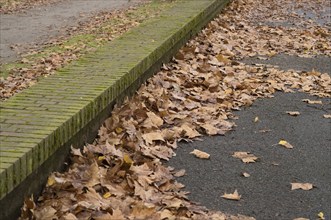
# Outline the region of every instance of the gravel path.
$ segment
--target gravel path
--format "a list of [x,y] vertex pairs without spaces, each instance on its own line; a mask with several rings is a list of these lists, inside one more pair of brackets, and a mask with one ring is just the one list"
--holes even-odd
[[60,2],[56,4],[43,6],[31,9],[23,13],[11,14],[0,14],[0,21],[1,25],[0,32],[0,63],[5,63],[19,59],[19,54],[37,46],[37,47],[48,41],[50,39],[65,34],[67,29],[77,26],[81,22],[85,21],[90,18],[93,14],[101,11],[114,10],[128,7],[143,0],[135,0],[131,1],[125,0],[71,0],[64,2]]

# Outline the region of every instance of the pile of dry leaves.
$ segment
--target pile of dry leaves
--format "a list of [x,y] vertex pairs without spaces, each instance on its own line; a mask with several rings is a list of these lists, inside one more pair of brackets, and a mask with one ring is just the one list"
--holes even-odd
[[[112,115],[99,130],[99,136],[93,144],[85,146],[83,150],[72,149],[72,165],[66,173],[53,173],[49,178],[45,189],[37,204],[28,199],[22,210],[22,219],[34,217],[52,219],[209,219],[251,219],[244,216],[227,216],[219,212],[210,211],[196,205],[188,200],[182,184],[178,183],[174,178],[185,174],[183,170],[177,171],[162,164],[162,160],[169,160],[175,153],[178,141],[189,141],[202,135],[221,135],[233,128],[234,124],[230,119],[234,118],[232,111],[252,104],[257,98],[271,97],[275,91],[291,92],[298,91],[306,92],[321,97],[331,97],[331,79],[328,74],[314,71],[308,72],[284,71],[268,66],[251,66],[243,64],[239,60],[249,56],[272,56],[279,53],[285,53],[303,56],[313,56],[317,54],[331,55],[330,30],[320,25],[308,25],[305,29],[292,27],[270,26],[257,22],[264,16],[269,15],[271,10],[275,13],[283,9],[278,0],[268,1],[268,6],[262,7],[264,0],[234,0],[229,7],[193,40],[179,51],[172,63],[163,66],[162,70],[141,87],[135,96],[114,109]],[[236,191],[234,194],[224,194],[223,198],[241,198]],[[209,156],[196,151],[198,157],[209,158]],[[243,159],[242,151],[233,156]],[[283,0],[282,4],[294,2]],[[327,1],[321,1],[324,5]]]

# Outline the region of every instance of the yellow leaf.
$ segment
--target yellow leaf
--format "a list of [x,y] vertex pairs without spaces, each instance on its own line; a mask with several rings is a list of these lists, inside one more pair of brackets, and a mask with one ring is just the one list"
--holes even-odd
[[52,175],[48,177],[47,184],[47,186],[51,186],[55,184],[56,182],[55,177],[52,173]]
[[128,154],[124,154],[123,159],[123,161],[127,164],[132,165],[133,164],[133,160],[131,158]]
[[241,196],[242,195],[239,195],[237,190],[235,190],[234,193],[227,194],[226,192],[224,195],[223,195],[220,197],[230,200],[236,200],[236,201],[240,200]]
[[318,216],[320,219],[325,220],[324,213],[323,212],[319,212],[317,216]]
[[195,149],[191,152],[189,153],[192,154],[201,159],[209,159],[210,157],[210,155],[208,153]]
[[99,156],[98,159],[100,161],[104,160],[105,159],[107,158],[104,156]]
[[283,146],[289,149],[292,149],[293,147],[291,144],[284,140],[280,140],[278,144]]
[[311,190],[313,188],[313,184],[309,183],[291,183],[291,190],[301,189],[304,190],[308,191],[306,190]]
[[122,133],[123,129],[119,127],[118,126],[115,130],[116,133],[118,134]]
[[105,192],[107,193],[103,194],[103,198],[107,199],[108,198],[112,195],[111,194],[110,192]]

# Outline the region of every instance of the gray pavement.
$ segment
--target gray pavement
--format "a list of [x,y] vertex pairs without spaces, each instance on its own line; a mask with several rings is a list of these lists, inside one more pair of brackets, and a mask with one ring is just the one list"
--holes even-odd
[[[291,219],[302,217],[313,219],[318,219],[317,214],[322,211],[328,220],[330,217],[331,191],[330,187],[331,177],[331,123],[330,119],[323,118],[323,114],[331,114],[330,99],[321,99],[302,93],[276,93],[274,98],[257,100],[252,106],[235,113],[239,118],[236,122],[237,126],[235,130],[228,133],[224,136],[204,137],[202,141],[198,141],[191,143],[180,143],[177,152],[177,156],[170,160],[169,165],[179,169],[185,168],[187,175],[177,179],[186,186],[186,190],[191,192],[189,198],[209,208],[233,214],[239,213],[265,220],[274,219]],[[305,70],[313,68],[317,70],[325,70],[330,74],[330,58],[303,59],[297,57],[282,56],[266,61],[257,60],[255,62],[277,64],[284,69],[290,69]],[[246,164],[231,156],[236,151],[248,151],[260,158],[256,163]],[[309,191],[296,190],[291,191],[291,182],[311,183],[316,187]],[[189,154],[194,148],[208,152],[211,156],[210,160],[200,160]],[[221,198],[224,193],[232,193],[236,188],[242,196],[241,201],[232,201]],[[323,105],[313,105],[302,102],[304,98],[323,100]],[[287,149],[277,145],[280,139],[284,139],[293,145],[294,149]],[[298,111],[302,114],[295,117],[284,113],[288,111]],[[245,178],[240,174],[246,172],[252,176]],[[258,123],[254,122],[255,117],[259,118]],[[247,63],[255,63],[251,58]],[[271,130],[268,132],[259,132],[263,130]]]
[[0,32],[0,63],[6,63],[18,59],[19,54],[31,48],[31,46],[41,45],[52,38],[65,34],[68,28],[77,26],[79,22],[83,22],[90,18],[90,16],[97,12],[104,11],[114,10],[131,6],[135,3],[139,2],[139,0],[67,0],[69,1],[60,2],[53,5],[48,5],[36,8],[34,8],[23,13],[7,14],[0,14],[0,21],[1,25]]

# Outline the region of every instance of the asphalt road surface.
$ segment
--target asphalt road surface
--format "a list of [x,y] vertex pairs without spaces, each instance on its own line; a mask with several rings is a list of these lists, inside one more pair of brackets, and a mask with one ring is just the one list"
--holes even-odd
[[109,11],[128,7],[142,0],[72,0],[68,0],[58,3],[44,6],[31,9],[23,13],[5,14],[1,14],[0,19],[0,63],[6,63],[18,59],[20,53],[42,44],[55,37],[65,35],[68,28],[77,26],[81,22],[85,21],[91,17],[95,13],[103,11]]
[[[235,113],[239,118],[236,122],[237,126],[235,130],[228,133],[224,136],[204,137],[202,141],[197,141],[190,143],[181,143],[179,148],[176,152],[177,156],[170,160],[169,165],[179,169],[185,168],[187,176],[181,177],[177,180],[186,185],[186,190],[191,192],[189,198],[211,209],[218,210],[233,214],[243,214],[264,220],[279,219],[292,219],[300,217],[312,219],[318,219],[317,213],[323,212],[325,219],[330,219],[331,189],[330,190],[331,174],[331,120],[322,116],[331,113],[331,100],[326,98],[322,99],[302,93],[276,93],[274,98],[257,100],[252,106]],[[331,75],[330,58],[320,57],[313,59],[294,57],[289,57],[283,56],[266,61],[254,60],[257,62],[278,65],[283,69],[289,69],[304,70],[308,69],[325,70]],[[246,151],[252,153],[260,159],[255,163],[245,164],[239,159],[230,156],[236,151]],[[307,191],[290,189],[293,182],[306,183],[313,183],[314,189]],[[198,149],[211,154],[210,160],[201,160],[188,153],[194,149]],[[241,196],[240,201],[232,201],[221,198],[224,193],[233,193],[236,188]],[[295,147],[292,149],[287,149],[276,144],[282,139],[286,140]],[[322,100],[323,105],[312,105],[301,101],[307,98],[313,100]],[[302,114],[296,117],[288,115],[285,111],[298,111]],[[242,176],[243,171],[249,173],[250,177],[246,178]],[[244,61],[251,64],[255,61],[251,59]],[[260,118],[258,122],[253,122],[256,117]]]

